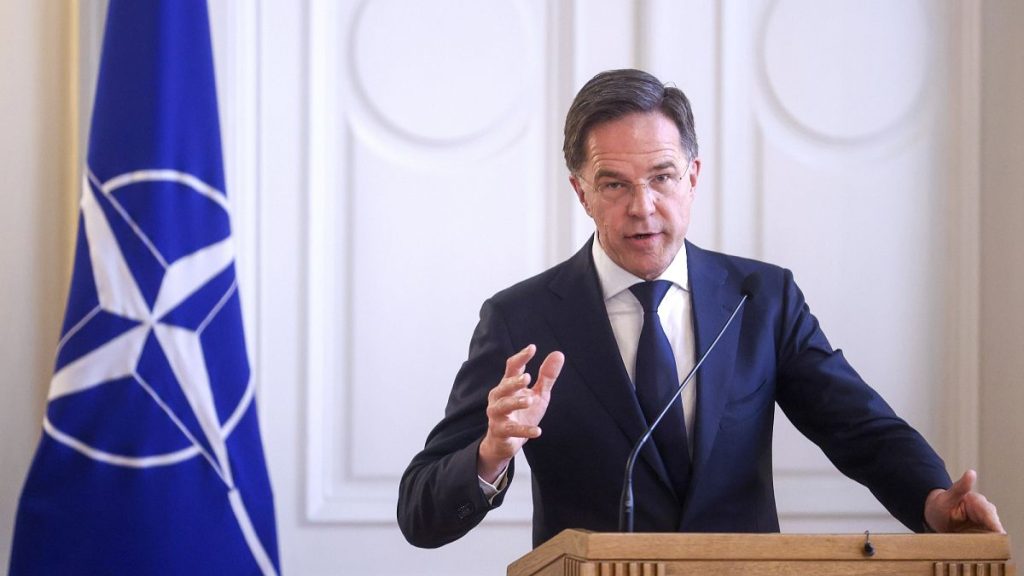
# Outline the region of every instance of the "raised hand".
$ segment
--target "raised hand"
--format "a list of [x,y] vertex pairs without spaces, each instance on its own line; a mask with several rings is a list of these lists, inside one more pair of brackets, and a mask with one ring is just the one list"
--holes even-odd
[[479,476],[489,482],[493,482],[527,441],[541,435],[539,424],[547,409],[554,384],[564,364],[564,355],[560,352],[551,352],[545,359],[538,372],[538,382],[530,388],[531,377],[524,369],[536,352],[536,347],[532,344],[507,359],[505,373],[499,384],[488,393],[488,430],[478,449],[477,471]]

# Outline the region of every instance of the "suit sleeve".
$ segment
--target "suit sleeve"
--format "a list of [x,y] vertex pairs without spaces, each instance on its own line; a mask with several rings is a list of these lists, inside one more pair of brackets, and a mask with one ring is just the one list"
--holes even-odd
[[924,504],[928,493],[934,488],[948,488],[951,483],[943,462],[921,435],[897,415],[878,393],[866,384],[845,359],[841,350],[833,350],[810,311],[788,269],[782,276],[782,313],[777,336],[779,377],[777,392],[778,402],[787,416],[801,432],[820,447],[841,472],[867,487],[895,518],[914,531],[924,531]]
[[[479,322],[472,337],[468,358],[457,374],[443,418],[428,436],[424,449],[412,459],[400,482],[397,516],[402,533],[411,544],[426,548],[435,548],[458,539],[479,523],[490,509],[501,504],[507,489],[498,494],[490,504],[480,488],[476,468],[478,447],[487,430],[487,394],[503,377],[506,361],[514,352],[507,325],[497,307],[490,300],[482,306]],[[510,484],[514,473],[514,460],[509,466],[507,478]]]

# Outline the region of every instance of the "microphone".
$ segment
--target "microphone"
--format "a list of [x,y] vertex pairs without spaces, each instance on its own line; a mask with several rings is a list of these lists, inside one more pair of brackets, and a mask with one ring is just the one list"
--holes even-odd
[[756,272],[746,276],[741,286],[742,297],[712,343],[689,372],[674,394],[665,405],[634,446],[627,459],[625,469],[625,474],[620,502],[619,532],[634,532],[634,514],[633,473],[640,451],[652,435],[654,430],[670,409],[674,406],[684,389],[688,385],[734,319],[745,302],[755,296],[761,286],[761,275]]

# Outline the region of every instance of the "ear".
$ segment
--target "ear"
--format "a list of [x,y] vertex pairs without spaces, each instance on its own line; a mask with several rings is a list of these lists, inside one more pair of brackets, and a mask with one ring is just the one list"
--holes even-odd
[[592,216],[590,206],[586,197],[586,193],[577,177],[571,174],[569,180],[574,190],[581,205],[584,209],[588,216]]
[[698,183],[701,166],[702,163],[699,157],[692,160],[692,167],[689,173],[688,177],[690,181],[691,188],[695,189]]

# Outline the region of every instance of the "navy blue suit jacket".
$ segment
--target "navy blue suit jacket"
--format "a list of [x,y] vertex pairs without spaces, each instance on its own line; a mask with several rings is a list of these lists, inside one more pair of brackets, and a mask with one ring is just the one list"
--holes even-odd
[[[866,486],[894,516],[914,531],[923,529],[923,506],[929,490],[951,485],[943,462],[917,432],[895,414],[882,398],[861,379],[838,350],[832,349],[787,269],[704,250],[686,242],[697,356],[706,350],[740,299],[740,286],[749,274],[760,273],[761,285],[699,371],[692,475],[686,495],[675,494],[657,450],[650,444],[642,453],[635,474],[636,531],[777,532],[779,528],[772,479],[772,429],[776,402],[801,432],[816,443],[843,473]],[[527,369],[533,376],[546,354],[560,349],[567,361],[554,387],[539,439],[527,442],[523,451],[532,468],[535,547],[566,528],[616,531],[623,470],[629,450],[645,430],[645,422],[614,339],[591,256],[591,240],[575,256],[545,272],[501,292],[484,303],[466,361],[456,377],[443,419],[429,435],[424,450],[415,456],[401,480],[398,521],[406,538],[415,545],[434,548],[456,539],[480,522],[491,507],[479,489],[476,471],[477,448],[486,431],[487,393],[501,380],[507,358],[532,342],[539,350]]]

